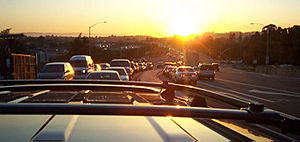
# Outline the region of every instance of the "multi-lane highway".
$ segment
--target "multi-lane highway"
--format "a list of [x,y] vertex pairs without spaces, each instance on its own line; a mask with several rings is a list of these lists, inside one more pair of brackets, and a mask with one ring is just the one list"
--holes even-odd
[[[228,65],[222,65],[220,72],[216,73],[216,80],[199,80],[196,85],[202,88],[212,90],[221,94],[244,99],[244,100],[255,101],[263,103],[266,107],[283,112],[287,114],[295,116],[300,118],[300,111],[297,109],[300,108],[300,78],[281,77],[277,76],[269,75],[262,74],[235,69]],[[147,71],[137,74],[136,79],[138,80],[156,82],[160,82],[168,78],[162,77],[161,69],[156,69]]]

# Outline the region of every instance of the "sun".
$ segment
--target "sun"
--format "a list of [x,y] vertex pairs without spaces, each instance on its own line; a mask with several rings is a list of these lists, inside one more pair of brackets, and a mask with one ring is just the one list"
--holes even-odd
[[169,33],[172,35],[189,36],[187,35],[195,34],[200,32],[200,26],[201,26],[199,22],[198,23],[199,19],[197,22],[192,18],[197,18],[192,16],[194,16],[194,15],[188,11],[183,11],[181,10],[177,11],[170,16],[168,23]]

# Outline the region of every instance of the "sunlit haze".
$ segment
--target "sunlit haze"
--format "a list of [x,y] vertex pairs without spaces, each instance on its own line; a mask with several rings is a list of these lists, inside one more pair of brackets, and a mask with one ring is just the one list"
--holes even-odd
[[272,23],[282,27],[287,27],[300,24],[299,0],[204,0],[149,0],[145,1],[139,0],[0,0],[1,9],[0,10],[0,29],[12,28],[12,32],[30,32],[53,33],[88,33],[88,27],[100,21],[107,21],[108,23],[104,24],[100,24],[92,28],[93,35],[134,35],[169,36],[176,34],[181,35],[197,34],[205,32],[254,31],[260,30],[261,26],[254,26],[249,23],[256,22],[264,24],[268,24]]

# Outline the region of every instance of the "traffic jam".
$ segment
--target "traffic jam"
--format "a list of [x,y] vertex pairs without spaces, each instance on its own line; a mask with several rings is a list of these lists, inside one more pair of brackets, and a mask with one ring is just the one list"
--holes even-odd
[[166,77],[169,82],[179,83],[192,85],[196,84],[199,79],[205,79],[214,80],[216,72],[219,71],[219,63],[213,63],[210,64],[206,63],[201,63],[197,66],[185,66],[180,62],[173,61],[163,62],[159,61],[155,67],[151,61],[138,61],[126,59],[113,59],[108,63],[94,63],[92,57],[87,55],[73,55],[68,62],[53,62],[47,63],[42,67],[37,76],[37,79],[62,79],[66,80],[79,79],[86,79],[107,80],[111,80],[128,81],[135,80],[134,77],[135,74],[141,72],[154,69],[154,68],[162,70],[162,74]]
[[53,62],[45,64],[42,68],[38,74],[38,79],[62,79],[66,80],[79,79],[87,79],[110,80],[114,80],[127,81],[132,80],[133,74],[142,71],[153,69],[153,65],[152,62],[139,62],[131,61],[128,59],[114,59],[110,61],[112,62],[106,63],[95,63],[91,57],[87,55],[73,55],[68,62]]

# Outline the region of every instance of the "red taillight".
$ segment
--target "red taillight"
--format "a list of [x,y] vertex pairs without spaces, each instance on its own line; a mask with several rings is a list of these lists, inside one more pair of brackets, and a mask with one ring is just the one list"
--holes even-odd
[[182,74],[179,76],[183,77],[186,75]]
[[193,74],[192,77],[196,77],[196,74]]

